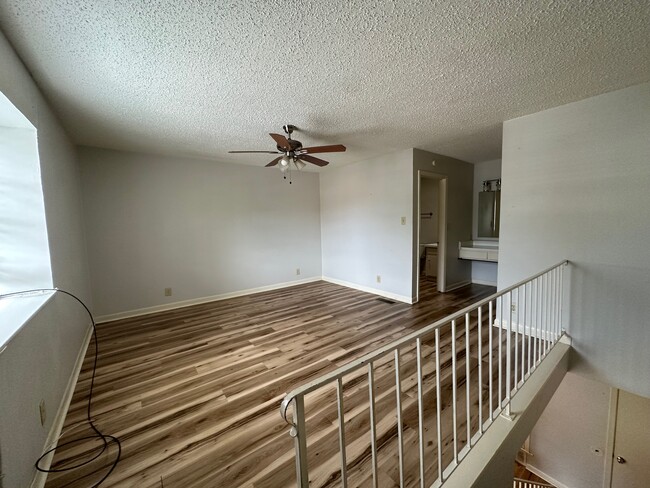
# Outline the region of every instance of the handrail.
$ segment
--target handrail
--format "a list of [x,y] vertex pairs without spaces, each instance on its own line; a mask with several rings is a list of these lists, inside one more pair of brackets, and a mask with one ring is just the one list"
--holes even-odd
[[[416,436],[418,440],[419,478],[423,486],[428,452],[437,451],[437,480],[434,486],[441,486],[484,433],[499,416],[512,419],[510,409],[512,398],[563,335],[564,268],[570,261],[563,261],[450,315],[360,357],[293,390],[285,396],[280,407],[281,418],[291,426],[290,435],[295,438],[297,487],[307,488],[310,482],[307,463],[306,394],[333,385],[336,389],[341,484],[347,488],[348,466],[346,454],[346,410],[344,406],[344,376],[367,368],[368,397],[363,402],[369,413],[368,430],[371,456],[363,462],[371,463],[373,486],[378,485],[378,453],[380,449],[396,450],[399,458],[400,487],[404,485],[405,456],[412,456],[415,451],[405,452],[402,419],[402,385],[417,383],[417,396],[409,400],[417,403],[418,416]],[[397,432],[396,445],[378,444],[378,427],[375,406],[378,396],[375,372],[380,370],[375,361],[389,360],[393,355],[395,378],[393,386],[396,397],[395,411]],[[441,434],[441,397],[442,377],[446,368],[451,372],[443,378],[451,392],[451,439],[443,445]],[[403,374],[400,365],[401,347],[415,353],[416,370]],[[436,422],[437,439],[425,445],[423,424],[433,416]],[[424,407],[425,389],[432,394],[435,386],[436,401],[427,413]],[[453,462],[443,461],[443,450],[453,450]],[[441,350],[452,355],[441,370]],[[478,399],[476,406],[467,400],[473,396]],[[288,420],[288,408],[292,405],[292,420]],[[435,364],[435,376],[429,376]],[[459,419],[466,425],[459,429]],[[360,406],[358,396],[354,409]],[[422,374],[426,367],[430,373]],[[349,466],[359,466],[357,461]],[[382,430],[389,426],[382,423]]]
[[405,344],[427,335],[451,321],[463,317],[465,314],[496,300],[497,298],[505,295],[529,282],[534,280],[554,269],[569,264],[569,260],[564,260],[528,278],[506,288],[490,296],[470,305],[415,332],[411,333],[342,366],[328,373],[289,392],[282,401],[280,409],[281,416],[287,424],[295,427],[295,424],[287,419],[287,409],[296,396],[309,393],[324,385],[340,378],[366,365],[376,359],[383,356]]

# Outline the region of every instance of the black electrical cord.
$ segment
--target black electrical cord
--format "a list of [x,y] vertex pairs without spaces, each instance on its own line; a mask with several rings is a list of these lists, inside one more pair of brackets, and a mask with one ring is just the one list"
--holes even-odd
[[[58,288],[40,288],[4,294],[0,294],[0,299],[10,297],[25,295],[32,293],[52,291],[62,293],[71,297],[79,303],[85,310],[90,318],[93,329],[93,335],[95,342],[95,350],[92,374],[87,406],[87,421],[90,426],[96,435],[88,436],[66,442],[44,452],[36,461],[35,466],[38,471],[46,473],[61,472],[65,472],[80,468],[89,464],[101,456],[108,448],[110,441],[114,442],[117,446],[118,450],[116,458],[109,470],[92,488],[99,487],[108,477],[113,471],[119,462],[121,455],[121,444],[118,438],[114,436],[103,434],[94,424],[91,417],[91,406],[98,356],[98,343],[96,325],[93,315],[89,309],[82,300],[72,293]],[[94,456],[90,459],[75,465],[57,469],[53,468],[45,469],[40,467],[39,465],[43,459],[58,448],[89,439],[101,439],[103,443],[101,450]]]

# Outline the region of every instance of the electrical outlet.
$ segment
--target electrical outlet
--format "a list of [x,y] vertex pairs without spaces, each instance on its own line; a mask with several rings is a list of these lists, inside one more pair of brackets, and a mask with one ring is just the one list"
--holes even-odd
[[381,283],[381,275],[377,275],[376,277],[376,281],[377,283]]
[[401,218],[401,225],[406,225],[406,217],[404,216],[402,217]]
[[39,404],[39,408],[40,420],[42,426],[44,426],[47,418],[46,415],[46,408],[45,401],[42,399]]
[[300,275],[301,273],[300,268],[296,268],[296,275]]
[[511,305],[511,312],[515,313],[516,311],[516,305],[517,304],[513,303]]
[[165,288],[164,291],[164,295],[167,296],[172,296],[172,288]]

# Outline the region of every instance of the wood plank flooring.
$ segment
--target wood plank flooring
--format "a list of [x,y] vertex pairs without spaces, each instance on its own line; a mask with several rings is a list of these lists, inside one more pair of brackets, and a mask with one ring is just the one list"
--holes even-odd
[[[314,283],[98,325],[99,357],[91,417],[103,432],[117,436],[123,444],[121,461],[102,486],[175,487],[282,487],[295,485],[293,440],[279,414],[279,403],[288,391],[391,341],[431,323],[494,292],[492,287],[472,285],[447,294],[436,293],[434,280],[423,279],[419,304],[386,304],[372,295],[324,282]],[[307,396],[310,472],[313,486],[338,486],[340,473],[335,389],[328,388]],[[370,486],[370,454],[367,380],[363,372],[350,374],[344,381],[349,486]],[[380,486],[399,486],[396,447],[394,367],[391,358],[375,363]],[[419,485],[417,388],[415,354],[413,347],[402,350],[402,365],[407,486]],[[423,342],[426,459],[425,479],[430,484],[437,475],[437,450],[435,416],[435,369],[432,338]],[[94,348],[91,342],[65,423],[61,443],[90,435],[84,422]],[[116,454],[113,446],[93,463],[71,472],[49,474],[46,487],[90,487],[104,476]],[[443,453],[446,462],[454,457],[451,443],[451,367],[450,332],[448,328],[442,331],[442,401],[446,418],[441,434],[447,446]],[[487,353],[478,358],[475,346],[478,336],[474,317],[470,338],[471,423],[476,426],[479,390],[484,401],[483,416],[487,418],[487,394],[479,384],[476,369]],[[77,463],[97,451],[100,441],[80,441],[56,451],[55,462],[58,467]],[[465,355],[461,340],[456,368],[459,391],[459,450],[465,442]],[[456,330],[459,340],[464,338],[464,325]],[[482,384],[487,382],[487,366],[483,368]],[[481,335],[485,344],[486,326]]]
[[526,467],[518,462],[515,462],[514,469],[514,477],[519,479],[548,484],[550,484],[549,482],[538,476],[526,469]]

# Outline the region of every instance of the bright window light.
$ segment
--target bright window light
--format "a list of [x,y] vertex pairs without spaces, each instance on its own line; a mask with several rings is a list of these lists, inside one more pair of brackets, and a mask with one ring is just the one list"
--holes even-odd
[[[38,149],[36,129],[29,121],[4,95],[0,93],[0,294],[9,293],[38,288],[52,288],[52,279]],[[15,303],[21,299],[5,299],[0,300],[0,346],[22,325],[8,316],[10,310],[16,308]]]

